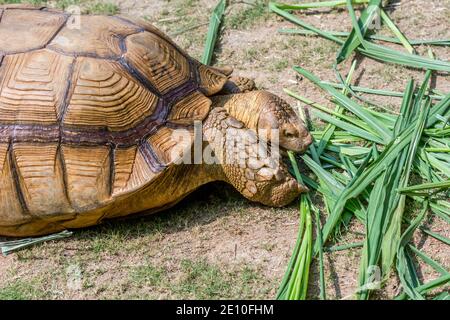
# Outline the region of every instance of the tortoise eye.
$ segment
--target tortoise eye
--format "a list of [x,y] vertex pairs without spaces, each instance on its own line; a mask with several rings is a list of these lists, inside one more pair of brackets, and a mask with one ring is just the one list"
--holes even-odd
[[294,138],[298,137],[298,131],[292,128],[293,129],[284,129],[283,131],[283,135],[288,138]]

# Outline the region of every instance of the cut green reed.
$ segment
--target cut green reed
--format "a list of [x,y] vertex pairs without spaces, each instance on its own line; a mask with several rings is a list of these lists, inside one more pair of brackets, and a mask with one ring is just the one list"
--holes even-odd
[[[366,140],[383,147],[380,154],[369,163],[368,167],[355,173],[355,167],[339,165],[344,163],[343,159],[350,160],[341,156],[335,159],[337,165],[350,173],[353,178],[344,188],[334,180],[330,174],[324,174],[320,166],[312,164],[313,160],[306,155],[303,159],[305,163],[314,173],[320,181],[328,181],[329,187],[327,191],[314,188],[326,197],[330,197],[330,189],[334,189],[337,200],[331,202],[333,206],[332,211],[323,228],[323,240],[328,239],[330,233],[344,213],[347,202],[359,197],[363,191],[374,183],[366,213],[363,213],[367,230],[367,235],[362,256],[359,284],[359,288],[356,293],[359,299],[368,299],[372,283],[367,282],[367,273],[368,267],[378,265],[382,253],[384,254],[383,275],[389,274],[390,267],[394,257],[401,253],[396,266],[397,273],[403,272],[402,283],[414,289],[418,285],[412,273],[405,273],[411,269],[409,254],[400,245],[404,246],[400,233],[403,214],[405,210],[405,195],[412,196],[417,196],[416,191],[448,188],[448,181],[441,181],[410,188],[406,186],[413,168],[414,161],[426,127],[435,123],[436,114],[448,114],[449,103],[447,98],[431,107],[431,99],[426,94],[429,78],[428,73],[421,86],[416,90],[411,80],[405,90],[400,114],[397,118],[393,127],[384,129],[392,131],[393,136],[392,140],[381,143],[369,139],[371,132],[366,129],[364,135]],[[341,130],[349,130],[349,123],[357,123],[351,117],[362,119],[364,107],[359,105],[359,113],[350,113],[351,109],[346,109],[349,113],[346,117],[332,111],[325,119],[335,118],[328,123],[333,123]],[[311,76],[302,68],[294,67],[294,69],[324,89],[335,98],[335,93],[316,78]],[[314,108],[318,105],[295,94],[291,90],[287,93]],[[421,298],[419,292],[411,289],[407,292],[410,298]],[[352,128],[351,134],[363,135]],[[347,121],[345,124],[336,120],[338,117]],[[440,239],[446,241],[441,235],[435,234]],[[373,130],[374,126],[371,122],[368,127]],[[404,190],[402,194],[395,190]],[[359,130],[365,130],[363,125]],[[319,246],[316,241],[315,249]],[[319,137],[324,136],[322,131]]]
[[[293,67],[297,72],[327,93],[335,107],[333,111],[290,90],[285,89],[286,93],[314,109],[314,114],[328,125],[322,130],[310,130],[315,140],[302,159],[314,177],[300,174],[295,154],[288,152],[292,169],[297,180],[322,196],[326,217],[325,224],[321,225],[319,212],[308,194],[300,195],[300,217],[297,241],[287,269],[277,294],[277,299],[306,299],[312,258],[318,257],[320,272],[320,299],[326,299],[323,254],[353,248],[362,252],[357,287],[354,296],[360,299],[368,299],[373,291],[381,287],[394,267],[404,291],[395,299],[423,299],[434,289],[450,282],[449,272],[437,262],[420,250],[411,245],[411,237],[418,230],[450,246],[450,239],[421,225],[427,214],[433,214],[446,223],[450,223],[450,203],[438,197],[449,188],[450,130],[448,124],[450,117],[450,96],[430,87],[431,71],[450,72],[450,63],[435,59],[431,54],[427,57],[419,56],[413,46],[423,44],[449,46],[450,40],[409,40],[395,24],[383,8],[381,0],[359,1],[339,0],[297,4],[269,3],[269,9],[304,29],[285,32],[301,34],[313,34],[338,43],[341,47],[336,57],[334,69],[340,83],[323,81],[302,67]],[[380,61],[426,70],[423,82],[419,87],[410,79],[403,93],[355,86],[351,82],[356,65],[354,61],[345,81],[335,67],[355,52]],[[301,20],[293,11],[336,6],[346,6],[352,23],[352,31],[347,33],[323,31]],[[345,245],[325,246],[355,216],[365,227],[365,241]],[[358,96],[357,92],[402,98],[400,112],[396,113],[377,104],[375,110],[357,102],[353,98],[373,104]],[[424,284],[418,279],[416,267],[412,262],[413,254],[441,273],[441,277]],[[407,216],[409,211],[406,205],[407,198],[421,204],[422,209],[417,217],[411,220]],[[383,22],[396,38],[372,34],[374,22]],[[218,30],[216,16],[216,24],[208,37],[209,64]],[[396,43],[404,47],[401,51],[373,43],[374,40]],[[358,19],[355,14],[353,5],[367,5]],[[422,183],[409,186],[412,175],[422,179]],[[313,213],[316,227],[316,238],[314,243],[312,233]],[[212,16],[221,14],[221,1]],[[441,294],[434,299],[445,299],[449,295]]]
[[[318,179],[321,185],[303,179],[310,187],[323,195],[331,212],[323,228],[323,240],[327,240],[352,202],[353,208],[349,211],[365,223],[367,235],[364,244],[360,270],[359,287],[355,295],[361,299],[367,299],[374,288],[373,281],[368,273],[369,267],[378,265],[382,256],[382,274],[385,278],[391,269],[392,261],[400,254],[395,266],[398,273],[402,272],[402,284],[409,287],[407,294],[409,298],[419,299],[423,296],[415,288],[419,286],[410,263],[410,254],[406,248],[406,236],[401,236],[401,224],[405,209],[406,196],[416,197],[426,191],[427,197],[436,190],[448,189],[449,183],[437,175],[425,174],[426,178],[434,177],[436,181],[417,186],[407,186],[410,176],[415,169],[416,155],[419,149],[425,153],[423,142],[430,143],[430,136],[424,141],[425,128],[437,123],[433,119],[440,114],[446,116],[449,112],[449,101],[447,96],[440,102],[432,105],[430,98],[427,94],[429,75],[427,74],[421,86],[417,89],[411,80],[404,91],[400,115],[394,116],[395,122],[389,126],[385,123],[386,131],[391,131],[393,136],[392,140],[381,143],[369,138],[373,132],[373,124],[363,123],[367,126],[361,126],[361,116],[366,108],[361,106],[358,114],[350,112],[350,107],[345,115],[329,110],[327,117],[320,117],[338,127],[324,149],[330,149],[339,156],[333,158],[323,157],[326,161],[347,172],[352,180],[342,180],[342,176],[329,172],[307,155],[302,157],[305,163]],[[355,154],[344,156],[340,149],[330,144],[334,136],[349,134],[346,130],[351,130],[350,135],[364,136],[365,140],[382,149],[371,160],[372,154],[367,147],[353,146],[362,150],[361,154],[369,158],[365,166],[356,167]],[[431,212],[438,212],[440,216],[447,217],[448,207],[444,201],[444,207],[430,203]],[[371,190],[367,208],[354,201],[362,197],[367,188]],[[288,90],[288,94],[308,105],[317,108],[317,104]],[[450,241],[441,235],[419,227],[419,229],[445,243]],[[324,89],[330,89],[313,77],[308,78]],[[322,130],[318,136],[314,131],[313,136],[320,139],[326,133]],[[307,72],[301,68],[293,68],[304,76]],[[357,123],[360,127],[349,127],[350,123]],[[315,249],[324,246],[316,242]],[[362,134],[354,129],[367,130]],[[346,123],[335,121],[340,118],[346,121]],[[334,92],[328,92],[335,98]],[[434,168],[428,164],[427,169]],[[448,141],[448,133],[444,142]],[[433,140],[433,144],[439,143]],[[326,108],[321,106],[317,109]]]
[[446,189],[450,188],[450,180],[449,180],[444,181],[431,183],[425,183],[423,184],[406,187],[400,188],[396,191],[403,194],[422,195],[428,195],[431,193],[429,192],[425,192],[423,191],[433,190],[433,192],[435,192],[442,189],[446,190]]
[[[297,241],[286,272],[279,289],[276,298],[282,300],[305,300],[307,296],[307,290],[310,265],[312,257],[312,245],[313,241],[312,236],[312,224],[311,211],[316,211],[317,209],[312,206],[311,200],[308,194],[302,194],[300,197],[300,217]],[[294,171],[294,174],[298,182],[304,184],[294,155],[292,152],[288,152],[289,157]]]
[[421,259],[430,266],[436,271],[442,275],[448,275],[449,273],[443,266],[424,253],[420,250],[414,246],[410,244],[408,244],[408,249],[412,251],[415,255]]
[[[409,41],[409,43],[414,46],[426,45],[437,46],[450,46],[450,39],[436,39],[422,40],[414,39]],[[283,34],[295,34],[313,36],[318,36],[315,32],[308,30],[293,28],[282,28],[277,31]],[[372,40],[376,40],[386,42],[398,44],[402,43],[398,38],[390,37],[379,35],[374,35],[370,34],[366,36],[366,39]],[[334,36],[347,38],[350,34],[350,32],[334,31],[324,31]]]
[[52,234],[45,236],[31,238],[27,238],[2,242],[0,242],[0,253],[6,256],[12,253],[29,247],[35,245],[49,241],[54,240],[58,240],[63,238],[70,237],[73,233],[72,231],[64,230],[64,231],[57,233]]
[[213,11],[211,16],[205,43],[205,47],[203,55],[201,61],[204,64],[208,65],[211,63],[218,35],[219,30],[225,10],[227,4],[227,0],[220,0]]
[[[297,8],[295,6],[271,2],[269,4],[269,9],[277,14],[309,31],[314,33],[324,38],[336,42],[342,46],[336,58],[336,65],[349,58],[352,53],[356,51],[368,57],[384,62],[398,64],[414,68],[418,68],[437,71],[450,72],[450,63],[435,59],[425,57],[407,52],[403,52],[387,47],[370,42],[365,37],[368,30],[373,27],[374,20],[381,9],[381,0],[371,0],[363,11],[359,20],[355,15],[352,1],[347,0],[346,3],[352,23],[353,28],[345,41],[340,37],[328,32],[315,27],[305,22],[290,12],[297,10],[309,9],[304,5]],[[398,40],[403,44],[404,38]],[[285,10],[289,7],[289,12]],[[396,37],[400,36],[397,32]]]

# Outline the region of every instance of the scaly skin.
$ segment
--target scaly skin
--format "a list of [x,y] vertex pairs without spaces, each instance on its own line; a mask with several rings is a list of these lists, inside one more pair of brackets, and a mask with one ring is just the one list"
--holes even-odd
[[[287,168],[278,157],[260,157],[260,150],[265,143],[259,144],[260,140],[256,133],[260,130],[270,128],[280,128],[282,146],[288,150],[299,151],[304,151],[311,142],[311,137],[294,113],[285,102],[270,93],[262,91],[254,91],[247,93],[213,98],[214,109],[210,113],[203,126],[203,132],[223,171],[222,177],[216,177],[216,179],[225,181],[231,184],[248,199],[270,206],[283,206],[291,202],[300,192],[308,191],[306,187],[298,184],[288,172]],[[283,137],[286,127],[294,131],[295,137]],[[230,154],[238,149],[238,158],[233,158]],[[269,155],[273,155],[274,151],[269,144]]]

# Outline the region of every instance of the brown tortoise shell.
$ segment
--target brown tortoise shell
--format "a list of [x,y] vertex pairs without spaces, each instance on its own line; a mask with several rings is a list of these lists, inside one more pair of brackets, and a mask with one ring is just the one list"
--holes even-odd
[[[210,110],[211,102],[207,96],[219,92],[227,80],[227,76],[192,59],[161,32],[146,22],[119,16],[82,15],[77,17],[52,9],[22,5],[0,6],[0,229],[8,230],[8,226],[25,224],[32,219],[51,219],[65,213],[70,220],[73,215],[94,210],[112,202],[114,198],[137,190],[160,174],[172,163],[171,150],[177,143],[170,139],[172,130],[179,127],[192,129],[193,120],[203,120]],[[79,19],[79,29],[75,28],[74,19]]]

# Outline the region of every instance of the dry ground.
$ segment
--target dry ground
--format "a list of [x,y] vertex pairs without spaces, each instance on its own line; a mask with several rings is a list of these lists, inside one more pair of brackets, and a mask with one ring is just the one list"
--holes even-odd
[[[43,298],[119,299],[136,298],[273,298],[282,277],[296,239],[298,216],[297,203],[282,209],[267,208],[247,201],[231,188],[222,184],[212,184],[205,186],[172,209],[157,215],[107,223],[101,226],[77,231],[71,238],[56,242],[50,242],[0,259],[0,299]],[[239,75],[255,78],[258,86],[280,95],[292,103],[296,103],[282,92],[282,88],[291,88],[318,102],[327,103],[323,93],[305,80],[297,76],[291,68],[295,64],[303,66],[325,80],[335,80],[331,67],[339,46],[325,40],[312,37],[279,35],[277,29],[293,25],[268,12],[264,1],[231,1],[214,61],[215,65],[231,65]],[[216,0],[121,0],[110,2],[59,0],[52,5],[66,7],[73,3],[80,4],[86,12],[122,13],[144,17],[169,34],[194,57],[201,58],[208,20]],[[446,1],[405,0],[397,2],[390,15],[409,38],[450,38],[450,3]],[[327,292],[329,298],[345,298],[350,296],[356,288],[360,248],[331,253],[325,255]],[[360,58],[355,78],[357,84],[381,89],[402,90],[410,76],[420,81],[423,76],[422,72]],[[320,10],[301,15],[303,19],[325,30],[348,31],[351,24],[345,10]],[[419,234],[414,241],[418,246],[448,268],[450,268],[449,248],[432,238]],[[363,238],[363,228],[356,222],[336,241],[341,244],[358,241]],[[388,298],[399,292],[398,280],[393,275],[385,289],[377,294],[376,298]],[[429,227],[450,238],[449,226],[430,218]],[[450,78],[440,74],[435,81],[436,88],[444,92],[450,92]],[[370,97],[386,107],[395,110],[399,104],[399,99]],[[310,292],[310,298],[317,298],[317,267],[314,263]],[[421,280],[428,281],[438,276],[429,267],[421,265]],[[437,57],[449,61],[450,55],[448,48],[433,48]],[[344,74],[350,65],[344,63],[340,68]],[[426,53],[426,47],[420,47],[419,52]]]

